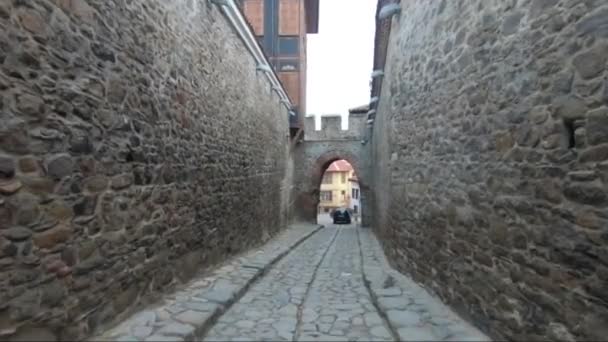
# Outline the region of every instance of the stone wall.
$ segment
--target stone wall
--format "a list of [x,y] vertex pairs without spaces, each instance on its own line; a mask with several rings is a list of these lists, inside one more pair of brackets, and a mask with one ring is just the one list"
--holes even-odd
[[369,175],[369,149],[364,146],[357,140],[332,141],[305,141],[299,144],[295,151],[295,168],[294,183],[295,215],[297,219],[310,222],[316,222],[320,187],[323,174],[332,162],[342,159],[347,160],[352,166],[359,180],[361,192],[362,222],[367,225],[371,218],[372,207],[370,203],[370,190],[368,185]]
[[344,130],[342,128],[342,117],[337,115],[335,116],[321,116],[321,130],[315,130],[315,116],[305,117],[305,140],[309,141],[332,140],[342,140],[346,139],[355,140],[360,138],[365,135],[364,129],[365,127],[366,114],[352,113],[348,115],[348,128]]
[[255,62],[217,7],[204,0],[103,0],[54,0],[16,1],[0,1],[0,230],[0,340],[33,338],[74,340],[82,337],[140,304],[144,304],[213,263],[267,239],[285,225],[289,211],[293,164],[289,152],[288,116],[262,74],[256,75]]
[[354,139],[358,139],[360,140],[366,138],[367,136],[369,126],[367,124],[367,112],[363,113],[350,113],[348,117],[348,137]]
[[307,117],[305,120],[305,140],[320,140],[333,139],[340,138],[340,134],[343,132],[341,124],[342,120],[341,116],[337,115],[325,115],[320,117],[321,122],[320,126],[320,130],[315,130],[315,116]]
[[361,144],[366,134],[365,127],[366,114],[356,113],[349,114],[348,130],[341,130],[341,116],[323,116],[321,120],[321,130],[315,131],[314,117],[307,117],[305,123],[305,139],[297,145],[295,150],[294,199],[295,209],[294,214],[297,219],[305,221],[316,222],[321,180],[325,171],[333,161],[341,159],[347,160],[353,167],[360,183],[361,192],[362,224],[367,225],[371,224],[372,210],[372,194],[368,185],[371,179],[370,168],[370,144]]
[[382,93],[373,130],[373,184],[375,195],[375,226],[394,265],[440,295],[448,303],[493,337],[519,340],[574,339],[605,339],[608,333],[608,74],[606,67],[608,55],[608,5],[607,1],[554,0],[497,0],[443,1],[414,0],[402,2],[401,16],[393,19]]

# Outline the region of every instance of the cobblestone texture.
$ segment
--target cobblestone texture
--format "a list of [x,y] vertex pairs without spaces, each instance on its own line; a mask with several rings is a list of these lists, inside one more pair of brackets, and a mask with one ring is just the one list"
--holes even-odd
[[398,272],[390,266],[383,252],[381,245],[369,229],[358,229],[363,263],[363,273],[376,304],[388,320],[391,327],[396,330],[398,337],[400,341],[419,341],[423,340],[438,341],[489,341],[489,338],[458,316],[443,304],[439,298],[433,296],[421,286],[408,277]]
[[163,341],[167,340],[246,341],[391,341],[397,339],[405,341],[488,341],[486,337],[461,319],[410,279],[390,268],[377,241],[369,229],[346,226],[332,226],[319,230],[315,225],[294,226],[262,248],[235,259],[204,277],[195,280],[188,286],[166,298],[163,303],[133,315],[118,326],[90,340],[115,341]]
[[335,228],[323,229],[305,242],[272,268],[270,272],[250,289],[244,297],[219,319],[217,323],[204,339],[211,341],[220,341],[246,339],[281,341],[291,341],[294,337],[298,320],[298,312],[318,264],[323,258],[325,252],[332,243],[337,232]]
[[299,333],[299,340],[307,340],[326,341],[330,340],[357,341],[376,341],[391,340],[391,333],[376,311],[362,278],[360,253],[358,245],[356,228],[346,227],[340,229],[335,242],[332,246],[317,273],[303,307],[302,324]]
[[[264,277],[259,279],[241,299],[219,318],[211,330],[202,339],[206,341],[244,341],[248,340],[297,341],[390,341],[396,339],[408,341],[488,341],[489,339],[458,317],[439,301],[409,279],[390,268],[377,241],[368,229],[358,229],[351,226],[332,226],[318,232],[295,249],[271,269]],[[366,285],[362,270],[370,283],[371,294]],[[387,285],[388,274],[392,281]]]
[[[233,304],[235,300],[242,296],[255,279],[263,275],[275,262],[283,257],[293,248],[318,230],[320,226],[304,224],[295,224],[262,247],[248,252],[244,255],[233,259],[204,277],[196,279],[184,288],[165,298],[163,302],[150,309],[145,310],[133,315],[117,326],[90,340],[92,341],[127,341],[190,340],[210,327],[211,322]],[[313,236],[316,242],[321,243],[318,234]]]

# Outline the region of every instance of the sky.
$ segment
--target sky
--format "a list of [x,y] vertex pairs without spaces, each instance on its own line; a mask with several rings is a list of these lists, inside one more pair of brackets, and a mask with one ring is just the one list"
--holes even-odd
[[[373,65],[373,45],[375,29],[375,13],[377,0],[320,0],[319,33],[307,35],[307,115],[334,115],[339,114],[343,116],[342,123],[344,129],[348,114],[348,109],[360,106],[370,102],[370,82]],[[321,118],[316,117],[318,130]]]

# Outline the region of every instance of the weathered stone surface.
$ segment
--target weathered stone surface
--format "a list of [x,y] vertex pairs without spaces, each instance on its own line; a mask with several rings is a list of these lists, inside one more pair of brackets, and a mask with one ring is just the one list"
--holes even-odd
[[67,226],[61,225],[35,235],[34,234],[33,241],[36,246],[40,248],[50,248],[54,247],[57,243],[62,243],[68,240],[72,232]]
[[[59,300],[55,288],[47,290],[45,304],[22,305],[27,314],[19,324],[50,326],[58,339],[81,340],[125,311],[144,302],[229,256],[261,243],[284,228],[292,212],[290,190],[294,170],[287,111],[256,70],[256,61],[217,8],[198,1],[131,1],[53,0],[40,2],[0,1],[0,27],[11,29],[0,32],[0,241],[0,279],[9,279],[8,272],[31,268],[49,279],[20,277],[24,282],[15,288],[0,280],[0,299],[12,308],[21,293],[40,300],[40,290],[56,276],[67,295]],[[222,119],[209,120],[222,112]],[[260,195],[243,197],[244,192]]]
[[[598,332],[585,324],[588,317],[608,317],[608,309],[601,298],[599,287],[585,291],[584,300],[571,291],[593,283],[595,270],[607,252],[598,229],[608,218],[607,178],[601,166],[608,161],[608,122],[606,118],[606,81],[608,34],[608,9],[605,2],[548,0],[513,1],[449,2],[439,16],[436,2],[403,2],[398,26],[393,20],[389,37],[382,25],[377,26],[376,69],[389,70],[380,82],[373,82],[372,96],[381,94],[371,134],[373,175],[374,227],[393,263],[466,315],[495,340],[516,340],[557,336],[566,340],[593,339]],[[474,56],[463,69],[456,45],[445,55],[444,46],[464,31],[467,35],[460,54]],[[456,209],[471,204],[472,220],[461,220]],[[482,96],[485,100],[482,110],[472,107],[469,100]],[[466,340],[456,333],[446,339]],[[426,68],[428,61],[435,61],[435,68]],[[382,41],[390,45],[385,53]],[[506,311],[524,319],[515,319]]]
[[184,308],[190,309],[195,311],[206,312],[212,312],[218,309],[219,305],[215,303],[201,302],[192,302],[184,304]]
[[88,178],[84,180],[83,185],[84,183],[84,188],[90,192],[95,193],[101,192],[107,188],[109,182],[107,178],[105,176],[97,175],[98,176],[93,176]]
[[154,335],[145,339],[145,341],[154,342],[174,342],[183,341],[184,339],[180,337],[174,336]]
[[572,96],[565,96],[554,99],[553,105],[555,109],[555,113],[558,118],[571,120],[584,118],[587,109],[585,103],[579,98]]
[[44,103],[43,99],[39,96],[25,93],[17,96],[17,109],[22,113],[27,116],[31,116],[38,117],[43,113],[44,109]]
[[[248,340],[309,340],[308,336],[315,336],[320,340],[391,340],[392,336],[371,303],[370,295],[364,287],[361,276],[357,238],[358,232],[354,229],[349,229],[339,232],[335,227],[329,226],[302,243],[274,266],[248,290],[246,294],[221,316],[203,340],[230,340],[235,336],[246,336]],[[341,289],[337,293],[330,289]],[[366,317],[367,326],[362,318]]]
[[398,329],[398,333],[401,337],[403,341],[432,341],[437,340],[437,336],[433,335],[430,329],[427,330],[408,327]]
[[39,167],[38,163],[36,159],[31,157],[24,157],[19,159],[19,168],[21,172],[26,173],[36,172],[39,168]]
[[53,156],[47,160],[47,172],[49,176],[55,179],[60,179],[72,173],[73,166],[74,166],[72,158],[66,154],[60,154],[62,155]]
[[26,176],[22,176],[20,179],[26,189],[33,194],[42,195],[53,194],[55,185],[53,180],[47,177]]
[[502,33],[506,35],[510,35],[516,33],[518,29],[521,20],[524,15],[524,14],[520,12],[516,12],[516,13],[511,14],[504,18],[502,29]]
[[579,156],[579,160],[581,163],[592,162],[598,162],[603,161],[608,159],[608,144],[601,144],[603,145],[598,145],[587,149],[581,152]]
[[233,298],[234,298],[235,293],[233,288],[226,288],[218,287],[202,294],[202,297],[211,301],[221,303],[225,303],[229,301]]
[[0,179],[0,194],[9,195],[14,193],[18,191],[22,186],[22,185],[21,181],[17,179],[5,180]]
[[604,8],[594,12],[590,12],[577,23],[576,28],[579,33],[584,35],[591,34],[596,36],[605,38],[608,37],[608,8]]
[[566,197],[573,201],[585,204],[595,205],[602,206],[608,203],[608,195],[605,190],[601,184],[593,183],[569,183],[564,189],[564,193]]
[[152,334],[154,330],[154,328],[150,326],[137,326],[131,328],[131,332],[133,336],[135,339],[134,340],[140,339],[144,339]]
[[196,326],[201,326],[205,321],[211,317],[212,313],[210,312],[204,312],[188,310],[175,316],[175,319],[180,322],[190,324]]
[[504,132],[502,133],[497,133],[496,136],[496,143],[495,141],[496,146],[496,150],[501,153],[504,153],[510,150],[515,142],[510,132]]
[[12,241],[22,241],[27,239],[32,235],[32,231],[31,230],[24,227],[14,227],[2,231],[2,235],[6,238]]
[[375,338],[389,339],[391,336],[390,332],[383,326],[375,326],[377,327],[373,327],[370,331],[371,335]]
[[15,334],[11,336],[11,341],[47,341],[51,342],[58,341],[57,337],[53,331],[46,327],[42,327],[30,326],[26,325],[19,328]]
[[161,335],[168,336],[176,336],[186,338],[190,338],[194,331],[194,327],[187,324],[174,323],[164,326],[156,332]]
[[604,143],[608,143],[608,108],[602,108],[589,112],[587,115],[587,122],[585,128],[587,139],[587,144],[594,145]]
[[570,71],[566,71],[568,72],[563,72],[555,76],[553,84],[553,88],[552,88],[555,93],[562,94],[567,94],[571,92],[574,75],[574,73]]
[[411,303],[406,298],[400,297],[396,298],[388,297],[382,297],[377,300],[380,306],[380,307],[388,311],[388,310],[395,309],[404,309]]
[[8,206],[13,214],[14,219],[16,224],[26,226],[36,222],[39,219],[40,213],[39,201],[37,197],[29,193],[20,192],[10,197],[7,202]]
[[6,156],[1,156],[0,154],[0,177],[2,177],[9,178],[14,176],[15,172],[15,163],[13,158]]
[[606,51],[602,51],[601,49],[595,49],[590,51],[584,52],[574,57],[573,64],[576,69],[579,73],[584,79],[588,79],[593,78],[597,76],[605,69],[607,60]]
[[421,321],[421,316],[417,313],[405,310],[401,311],[392,310],[388,310],[386,313],[388,319],[394,327],[411,326],[416,325]]
[[377,290],[376,293],[378,296],[391,297],[398,296],[402,294],[402,290],[400,288],[396,287],[389,287],[391,288],[381,289]]
[[115,190],[120,190],[129,187],[133,182],[133,175],[131,174],[124,174],[113,177],[111,183],[111,187]]

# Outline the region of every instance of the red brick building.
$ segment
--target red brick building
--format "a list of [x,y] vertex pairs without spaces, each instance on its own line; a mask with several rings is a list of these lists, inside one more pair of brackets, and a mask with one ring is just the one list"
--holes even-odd
[[306,113],[306,64],[307,33],[318,33],[319,0],[241,0],[242,9],[269,60],[276,72],[293,104],[296,116],[290,116],[290,124],[292,131],[303,127],[302,121],[303,113]]

